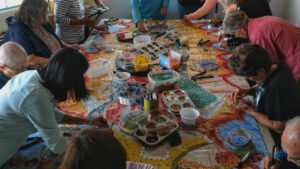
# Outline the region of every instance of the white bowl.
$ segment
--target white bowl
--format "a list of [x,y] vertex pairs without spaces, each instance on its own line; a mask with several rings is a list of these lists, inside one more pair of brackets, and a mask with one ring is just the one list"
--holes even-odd
[[129,79],[131,75],[129,74],[131,73],[126,72],[122,72],[118,71],[114,74],[114,78],[119,81],[125,81]]
[[180,113],[181,119],[184,125],[189,126],[195,126],[195,122],[199,116],[200,115],[199,111],[193,108],[184,108],[180,110]]
[[86,73],[87,76],[91,78],[95,78],[103,75],[107,73],[109,69],[109,61],[105,60],[107,59],[100,58],[98,59],[96,59],[89,62],[89,67]]

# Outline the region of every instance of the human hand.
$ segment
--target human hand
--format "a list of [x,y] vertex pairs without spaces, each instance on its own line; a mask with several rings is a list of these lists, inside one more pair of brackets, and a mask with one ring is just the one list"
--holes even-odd
[[103,1],[101,0],[95,0],[95,2],[97,6],[104,7]]
[[162,7],[161,10],[161,15],[167,15],[167,8],[166,7]]
[[47,58],[36,56],[33,54],[31,55],[29,55],[28,58],[28,62],[30,67],[38,67],[43,65],[47,63],[49,59]]
[[138,23],[138,27],[141,32],[146,32],[145,25],[144,26],[144,21],[139,21]]
[[87,49],[81,45],[77,44],[72,44],[74,45],[70,45],[70,47],[83,51],[84,51]]
[[251,89],[247,88],[239,88],[241,89],[237,89],[231,93],[231,97],[233,101],[233,102],[237,102],[239,100],[243,98],[249,93]]
[[184,20],[187,24],[191,25],[192,23],[188,16],[189,15],[184,15]]
[[93,119],[91,119],[88,125],[93,126],[95,126],[103,128],[104,126],[104,128],[108,128],[108,124],[106,120],[103,116],[100,116],[100,117]]
[[265,156],[267,157],[264,157],[260,164],[261,168],[264,169],[278,169],[280,166],[280,161],[279,159],[275,159],[275,161],[274,165],[270,166],[271,157],[269,156]]
[[81,19],[83,23],[91,27],[94,27],[95,25],[95,21],[91,19],[87,16],[85,16],[85,17]]
[[99,31],[104,31],[108,32],[109,30],[108,31],[108,26],[106,25],[103,25],[99,26],[94,26],[95,29]]

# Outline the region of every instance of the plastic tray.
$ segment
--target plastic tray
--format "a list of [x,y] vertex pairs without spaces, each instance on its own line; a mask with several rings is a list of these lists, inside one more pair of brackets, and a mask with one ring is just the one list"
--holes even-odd
[[[39,167],[40,161],[40,159],[41,158],[33,156],[35,157],[15,157],[18,158],[21,160],[19,165],[12,165],[13,161],[13,160],[17,160],[16,159],[12,159],[7,162],[4,166],[3,169],[37,169],[38,165]],[[27,163],[30,163],[31,160],[33,162],[32,165],[28,165]]]
[[169,110],[177,114],[179,114],[180,110],[183,108],[193,108],[195,107],[191,100],[185,93],[183,90],[178,89],[176,90],[170,90],[162,92],[162,98],[164,102],[167,106]]
[[161,71],[157,71],[148,73],[148,78],[150,82],[153,87],[157,87],[170,84],[173,84],[179,80],[180,76],[176,71],[172,70],[163,70]]
[[118,70],[125,71],[130,73],[134,75],[141,75],[146,76],[150,69],[150,63],[151,59],[147,56],[148,58],[148,62],[145,64],[137,64],[135,59],[139,54],[135,52],[131,53],[127,53],[118,55],[115,61],[116,66]]
[[169,51],[169,49],[165,47],[164,47],[157,42],[151,42],[153,43],[149,44],[148,45],[141,48],[141,52],[145,54],[146,55],[150,56],[152,60],[158,59],[160,54],[167,54]]

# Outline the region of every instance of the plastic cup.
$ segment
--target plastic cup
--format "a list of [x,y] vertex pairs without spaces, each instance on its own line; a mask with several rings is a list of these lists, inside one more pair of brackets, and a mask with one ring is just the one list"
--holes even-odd
[[200,114],[199,111],[193,108],[184,108],[180,110],[180,113],[181,119],[184,125],[192,127],[195,126],[195,123]]

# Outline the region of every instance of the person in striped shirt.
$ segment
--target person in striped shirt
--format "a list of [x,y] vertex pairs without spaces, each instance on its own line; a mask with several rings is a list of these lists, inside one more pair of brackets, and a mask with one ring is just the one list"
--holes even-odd
[[[98,30],[104,30],[107,28],[104,26],[98,26],[96,25],[94,20],[91,19],[87,16],[85,16],[84,1],[85,0],[57,0],[56,3],[56,10],[54,19],[56,23],[56,33],[60,39],[70,44],[72,44],[79,43],[77,44],[83,43],[84,39],[84,29],[85,25],[92,27]],[[101,4],[103,3],[99,3],[99,0],[94,0],[96,4]]]

